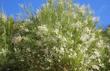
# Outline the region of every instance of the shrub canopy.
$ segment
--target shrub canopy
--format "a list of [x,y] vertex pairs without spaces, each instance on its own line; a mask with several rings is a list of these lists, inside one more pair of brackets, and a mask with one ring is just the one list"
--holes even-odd
[[[60,0],[48,0],[48,3],[43,6],[37,13],[26,20],[17,22],[15,21],[11,18],[6,18],[3,14],[0,18],[0,70],[4,71],[7,69],[11,71],[106,71],[110,70],[107,66],[106,64],[110,65],[110,61],[109,63],[104,63],[105,60],[107,55],[105,51],[106,51],[107,45],[103,40],[102,31],[95,28],[97,21],[97,19],[93,14],[89,8],[83,5],[80,5],[76,4],[70,0],[64,0],[66,1]],[[110,60],[108,57],[108,61]]]

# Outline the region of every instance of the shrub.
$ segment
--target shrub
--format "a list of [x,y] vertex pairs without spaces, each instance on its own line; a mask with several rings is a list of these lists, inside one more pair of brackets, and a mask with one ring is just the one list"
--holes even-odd
[[2,70],[7,69],[11,71],[104,71],[106,66],[104,62],[103,54],[107,46],[107,45],[104,41],[102,35],[102,31],[99,30],[95,28],[97,21],[96,17],[91,13],[91,10],[83,5],[81,6],[72,2],[72,0],[69,0],[66,2],[62,0],[48,0],[48,3],[43,6],[37,14],[32,16],[30,19],[18,22],[15,22],[11,17],[6,20],[2,18],[1,20],[0,27],[0,45],[1,49],[0,53],[0,62],[1,68]]

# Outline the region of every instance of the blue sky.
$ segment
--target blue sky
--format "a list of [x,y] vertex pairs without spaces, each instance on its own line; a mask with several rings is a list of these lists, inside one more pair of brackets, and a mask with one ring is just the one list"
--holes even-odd
[[[75,0],[75,2],[82,4],[84,4],[89,5],[94,12],[95,15],[99,17],[99,22],[105,29],[110,23],[110,0]],[[12,15],[10,16],[17,16],[15,15],[19,13],[23,11],[22,10],[19,5],[19,4],[23,4],[27,5],[28,4],[29,5],[30,4],[33,8],[34,9],[40,8],[42,5],[43,4],[47,1],[45,0],[0,0],[0,10],[4,10],[4,11],[8,16]]]

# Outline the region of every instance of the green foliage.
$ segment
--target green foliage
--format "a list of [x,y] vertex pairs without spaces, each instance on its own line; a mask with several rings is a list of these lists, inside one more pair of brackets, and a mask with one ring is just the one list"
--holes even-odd
[[102,69],[106,71],[110,70],[110,27],[107,27],[109,28],[102,32],[102,33],[105,43],[106,41],[107,49],[106,47],[103,51],[103,55],[102,53],[103,57],[102,55],[102,60],[105,65],[104,69]]
[[89,8],[84,6],[84,5],[81,6],[77,4],[72,3],[72,0],[68,0],[67,2],[62,0],[48,0],[48,3],[43,6],[38,13],[30,17],[31,18],[23,21],[21,21],[17,22],[13,20],[14,19],[10,17],[6,19],[5,15],[1,14],[0,21],[0,71],[109,71],[110,62],[110,58],[108,57],[109,53],[108,49],[109,45],[105,42],[106,38],[103,38],[103,32],[95,28],[97,20],[96,19]]

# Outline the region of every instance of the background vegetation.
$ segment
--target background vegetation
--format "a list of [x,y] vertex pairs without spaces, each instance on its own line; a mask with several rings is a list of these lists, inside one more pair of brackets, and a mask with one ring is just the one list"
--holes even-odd
[[16,21],[11,17],[6,17],[2,12],[0,15],[0,71],[109,71],[110,69],[110,36],[109,32],[110,30],[108,28],[105,32],[101,29],[96,29],[97,18],[94,15],[89,8],[83,5],[82,6],[74,3],[73,4],[72,0],[68,0],[67,2],[63,0],[48,0],[48,3],[44,6],[36,13],[29,14],[29,18],[22,21]]

